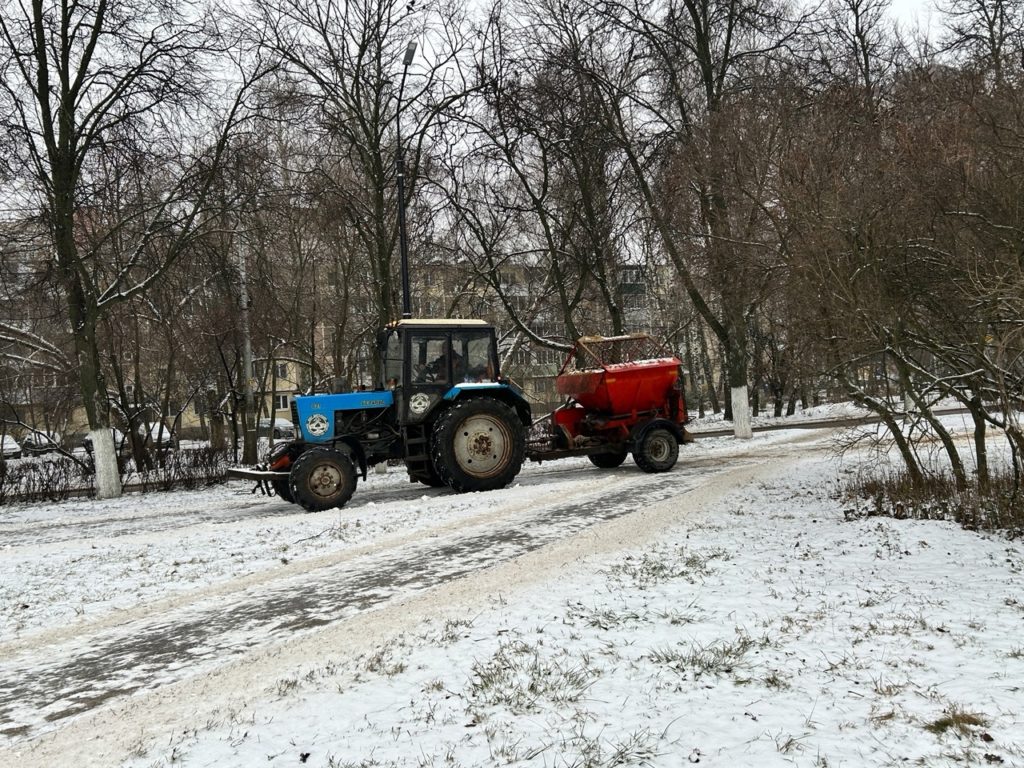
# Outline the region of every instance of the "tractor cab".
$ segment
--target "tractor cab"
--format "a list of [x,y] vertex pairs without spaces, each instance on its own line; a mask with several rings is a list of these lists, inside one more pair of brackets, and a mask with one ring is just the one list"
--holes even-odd
[[480,320],[424,319],[404,319],[391,324],[381,334],[382,367],[385,389],[393,391],[399,422],[404,425],[421,423],[429,417],[442,402],[454,400],[470,390],[502,388],[494,327]]

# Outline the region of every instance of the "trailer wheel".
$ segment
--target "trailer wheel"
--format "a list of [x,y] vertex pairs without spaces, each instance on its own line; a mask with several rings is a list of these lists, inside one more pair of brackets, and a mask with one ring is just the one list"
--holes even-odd
[[611,469],[619,467],[626,459],[628,452],[624,447],[621,451],[615,452],[610,452],[588,455],[588,458],[593,465],[599,468],[606,469]]
[[276,477],[270,480],[271,486],[279,497],[283,500],[291,503],[295,502],[289,483],[289,477]]
[[520,470],[525,455],[525,430],[514,410],[503,402],[490,398],[477,397],[458,402],[438,418],[431,435],[431,449],[433,464],[440,478],[449,486],[458,492],[495,490],[506,486],[513,480]]
[[634,462],[644,471],[650,473],[664,472],[670,470],[676,463],[678,456],[678,443],[674,434],[666,428],[657,427],[645,430],[633,452]]
[[289,477],[289,489],[294,501],[308,511],[319,511],[342,506],[350,499],[356,488],[356,472],[352,461],[346,453],[332,449],[319,448],[306,451],[292,465]]

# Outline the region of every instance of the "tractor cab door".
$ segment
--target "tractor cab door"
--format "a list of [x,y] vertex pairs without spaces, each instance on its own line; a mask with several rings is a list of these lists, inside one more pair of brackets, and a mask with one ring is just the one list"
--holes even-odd
[[477,383],[495,381],[497,377],[497,356],[493,330],[475,329],[415,330],[409,331],[408,386],[415,389],[423,385],[434,385],[446,391],[457,384],[470,382]]
[[450,335],[446,329],[424,328],[406,328],[401,330],[402,361],[401,372],[396,393],[396,402],[400,403],[399,418],[403,424],[412,424],[425,421],[437,405],[441,403],[445,394],[451,389],[453,382]]

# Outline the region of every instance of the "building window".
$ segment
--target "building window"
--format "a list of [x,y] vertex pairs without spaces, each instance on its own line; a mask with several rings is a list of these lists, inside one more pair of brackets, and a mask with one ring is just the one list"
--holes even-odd
[[647,296],[641,293],[635,293],[631,294],[627,294],[622,296],[622,307],[627,310],[636,310],[645,309],[647,302]]
[[276,366],[276,377],[279,379],[287,379],[289,372],[289,367],[288,363],[278,363]]
[[627,266],[621,268],[619,275],[620,280],[618,294],[625,309],[641,309],[645,303],[644,298],[648,292],[642,267],[637,266]]
[[563,362],[566,355],[565,353],[557,350],[543,348],[536,350],[535,357],[537,363],[545,365],[559,365]]
[[274,398],[275,403],[274,404],[275,410],[289,410],[289,395],[285,394],[286,395],[275,395]]
[[529,348],[520,348],[513,353],[510,361],[512,365],[522,367],[531,365],[531,354]]
[[518,312],[525,312],[529,310],[533,303],[532,297],[528,295],[518,294],[507,295],[507,299],[512,309]]
[[620,283],[625,284],[641,284],[645,283],[642,266],[621,266],[620,273]]
[[540,322],[532,324],[531,329],[537,336],[544,338],[559,337],[562,332],[556,324],[552,323],[547,323]]

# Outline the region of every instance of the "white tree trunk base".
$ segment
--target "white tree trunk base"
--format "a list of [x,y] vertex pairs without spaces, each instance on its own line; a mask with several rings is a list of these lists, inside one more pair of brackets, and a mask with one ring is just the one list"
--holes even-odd
[[122,493],[122,489],[119,472],[116,449],[112,432],[109,427],[89,432],[93,448],[93,455],[95,466],[95,495],[97,499],[118,498]]
[[742,439],[748,439],[752,438],[751,418],[748,399],[748,388],[745,386],[733,387],[731,391],[731,399],[734,433],[734,437]]

